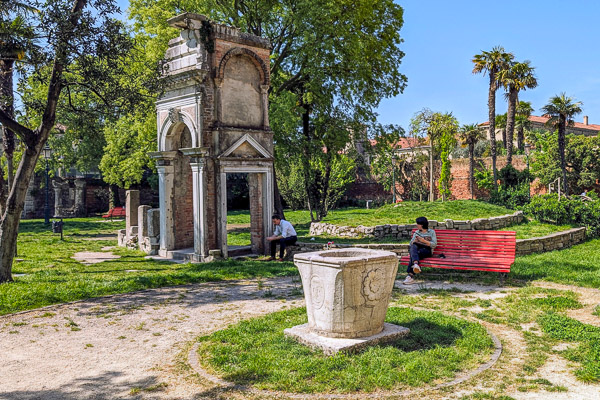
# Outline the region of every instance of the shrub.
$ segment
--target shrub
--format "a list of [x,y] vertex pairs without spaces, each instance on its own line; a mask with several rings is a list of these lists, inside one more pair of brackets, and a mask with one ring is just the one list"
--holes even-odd
[[547,194],[534,197],[528,205],[524,208],[525,212],[538,220],[558,224],[575,224],[587,227],[589,236],[600,236],[600,200],[596,200],[584,202],[577,198],[562,198],[560,201],[557,194]]

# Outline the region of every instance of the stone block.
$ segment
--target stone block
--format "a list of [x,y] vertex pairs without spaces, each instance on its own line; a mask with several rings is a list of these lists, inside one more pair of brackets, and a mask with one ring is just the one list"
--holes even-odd
[[284,330],[284,334],[291,337],[304,344],[312,348],[322,350],[325,355],[334,355],[339,352],[350,353],[355,353],[369,346],[392,342],[407,336],[411,332],[408,328],[387,323],[384,323],[383,330],[379,333],[367,337],[357,338],[331,338],[318,335],[310,330],[308,324],[299,325]]
[[140,192],[137,190],[127,190],[126,193],[126,204],[125,208],[126,212],[126,230],[129,235],[132,226],[138,226],[138,208],[140,204]]
[[138,235],[144,237],[148,236],[148,222],[146,217],[147,213],[151,208],[151,207],[147,205],[143,205],[138,207]]
[[158,238],[160,235],[160,209],[151,209],[147,210],[146,219],[147,217],[147,226],[148,230],[147,235],[152,238]]

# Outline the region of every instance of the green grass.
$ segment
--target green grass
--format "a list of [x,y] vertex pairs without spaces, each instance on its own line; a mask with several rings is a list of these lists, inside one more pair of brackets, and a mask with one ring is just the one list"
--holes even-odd
[[505,231],[516,231],[516,239],[525,239],[545,236],[562,231],[565,231],[575,227],[576,226],[570,225],[554,225],[533,220],[526,223],[515,225],[508,227],[500,229],[500,230]]
[[510,277],[513,279],[529,281],[536,280],[544,280],[566,284],[597,288],[600,287],[600,239],[594,239],[567,249],[543,253],[517,257],[514,265],[511,270]]
[[591,325],[585,324],[563,315],[552,312],[549,312],[539,317],[538,321],[544,332],[554,339],[571,342],[580,342],[579,346],[565,350],[563,354],[568,360],[580,363],[582,366],[575,371],[575,375],[581,380],[585,382],[600,382],[600,328]]
[[120,259],[113,260],[87,266],[72,259],[73,254],[80,251],[100,251],[103,246],[116,245],[116,240],[86,240],[88,236],[113,233],[123,222],[98,222],[94,218],[85,220],[66,220],[65,240],[61,241],[59,235],[53,234],[44,226],[43,221],[35,220],[23,221],[19,238],[17,259],[13,265],[14,282],[0,284],[0,315],[49,305],[111,294],[131,292],[137,290],[199,282],[296,275],[298,271],[291,262],[277,263],[266,263],[258,261],[223,261],[201,264],[178,264],[147,259],[143,253],[122,248],[112,250],[114,254],[122,255]]
[[391,345],[373,346],[361,353],[353,355],[340,354],[329,357],[296,342],[283,334],[283,329],[307,322],[306,312],[304,308],[288,310],[241,322],[228,328],[200,338],[199,357],[204,366],[209,370],[232,382],[252,385],[258,388],[302,393],[329,392],[345,393],[358,391],[371,392],[381,389],[385,390],[415,387],[449,380],[461,371],[473,369],[491,354],[492,342],[482,325],[434,312],[391,307],[385,321],[410,328],[411,334]]

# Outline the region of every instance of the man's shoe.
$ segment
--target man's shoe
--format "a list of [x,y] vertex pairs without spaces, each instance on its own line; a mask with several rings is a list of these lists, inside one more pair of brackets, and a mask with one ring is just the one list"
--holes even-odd
[[420,264],[414,263],[412,268],[414,273],[417,274],[421,273],[421,269],[419,265]]
[[403,284],[408,285],[416,283],[416,280],[409,275],[408,275],[404,281],[403,280]]
[[284,261],[284,258],[279,258],[276,260],[280,262]]

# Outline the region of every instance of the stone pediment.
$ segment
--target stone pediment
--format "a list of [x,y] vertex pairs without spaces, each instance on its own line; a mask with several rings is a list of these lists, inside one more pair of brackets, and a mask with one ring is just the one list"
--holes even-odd
[[271,158],[272,156],[259,142],[248,134],[245,134],[224,152],[222,153],[221,157],[255,158]]

